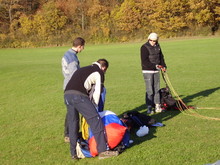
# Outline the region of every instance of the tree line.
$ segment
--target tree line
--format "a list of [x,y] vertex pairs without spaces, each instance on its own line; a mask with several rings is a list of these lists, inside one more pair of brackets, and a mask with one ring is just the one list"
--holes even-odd
[[0,0],[0,47],[30,47],[62,45],[72,42],[72,38],[79,36],[85,38],[87,42],[94,43],[119,42],[124,42],[137,39],[146,39],[150,32],[157,32],[163,38],[186,36],[209,35],[214,35],[218,30],[220,22],[220,4],[219,0],[153,0],[149,1],[145,0]]

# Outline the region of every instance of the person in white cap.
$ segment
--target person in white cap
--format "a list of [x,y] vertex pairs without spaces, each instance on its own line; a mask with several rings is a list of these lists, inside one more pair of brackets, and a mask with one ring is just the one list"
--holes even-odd
[[148,37],[148,41],[144,44],[141,47],[141,63],[143,76],[145,81],[146,89],[146,99],[147,113],[151,114],[154,113],[153,107],[154,108],[155,106],[155,112],[162,112],[160,101],[160,92],[159,94],[160,86],[160,70],[166,71],[166,67],[167,68],[161,48],[158,42],[159,36],[155,33],[151,33]]

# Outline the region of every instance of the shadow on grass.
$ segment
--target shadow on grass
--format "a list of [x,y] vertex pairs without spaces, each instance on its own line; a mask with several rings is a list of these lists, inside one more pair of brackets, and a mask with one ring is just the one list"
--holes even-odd
[[[131,130],[130,134],[131,138],[134,142],[131,146],[137,145],[147,140],[152,140],[150,139],[156,138],[155,134],[157,130],[158,127],[149,127],[150,130],[148,135],[143,137],[137,137],[136,134],[137,129],[135,129]],[[181,113],[179,110],[168,110],[168,111],[161,113],[157,113],[150,116],[155,119],[158,122],[163,123],[163,122],[171,119]],[[192,102],[193,99],[200,97],[207,97],[214,92],[220,89],[220,87],[216,87],[216,88],[209,89],[199,92],[195,94],[190,95],[183,98],[184,103],[187,105],[187,103]],[[146,105],[144,104],[141,105],[131,110],[126,111],[119,115],[119,117],[122,117],[124,113],[132,112],[133,111],[137,111],[140,113],[146,114],[147,116],[146,109]]]
[[[150,139],[156,138],[155,134],[157,130],[158,127],[149,127],[149,134],[146,136],[140,137],[136,136],[136,131],[139,129],[132,129],[130,133],[131,138],[134,142],[131,146],[137,145],[147,140],[152,140]],[[150,116],[158,122],[163,123],[163,121],[169,120],[170,119],[174,117],[180,113],[180,111],[176,110],[172,110],[162,113],[157,113]],[[143,104],[131,110],[126,111],[119,115],[119,117],[122,117],[124,113],[126,113],[134,111],[138,111],[138,112],[143,114],[148,115],[146,112],[146,106],[147,105]]]
[[195,94],[190,95],[183,98],[182,100],[186,103],[192,102],[193,100],[194,99],[199,97],[199,99],[202,99],[203,97],[207,97],[211,94],[220,89],[220,87],[216,87],[216,88],[209,89],[199,92]]

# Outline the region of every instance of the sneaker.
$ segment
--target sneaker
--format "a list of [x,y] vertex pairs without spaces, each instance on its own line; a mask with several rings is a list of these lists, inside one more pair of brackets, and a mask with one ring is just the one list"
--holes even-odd
[[150,114],[154,114],[155,112],[153,109]]
[[99,155],[99,159],[103,159],[108,158],[115,156],[118,156],[119,154],[119,152],[117,151],[104,151],[106,152],[101,152]]
[[65,143],[69,143],[70,141],[69,137],[64,137],[64,141]]
[[148,114],[153,114],[155,112],[152,110],[152,106],[148,106],[147,113]]
[[78,156],[76,155],[75,155],[71,157],[73,160],[79,160]]
[[155,111],[155,112],[159,113],[162,112],[162,109],[160,104],[156,104]]

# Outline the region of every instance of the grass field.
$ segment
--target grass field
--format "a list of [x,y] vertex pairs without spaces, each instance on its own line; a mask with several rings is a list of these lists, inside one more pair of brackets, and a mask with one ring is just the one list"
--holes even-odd
[[[63,101],[63,93],[62,89],[63,79],[61,72],[61,59],[64,53],[70,47],[59,47],[55,48],[19,49],[0,49],[0,94],[0,164],[4,165],[31,164],[31,165],[48,164],[105,164],[122,165],[126,164],[147,165],[202,165],[215,162],[220,159],[220,121],[208,120],[190,116],[174,111],[152,115],[156,120],[165,124],[165,127],[152,128],[147,136],[139,138],[132,134],[133,144],[120,155],[118,157],[101,160],[97,158],[89,158],[74,162],[70,159],[69,145],[64,143],[63,138],[64,118],[66,111]],[[204,38],[202,39],[164,40],[160,42],[168,68],[167,72],[174,88],[187,105],[191,105],[199,107],[217,107],[213,109],[200,109],[195,111],[204,116],[220,118],[220,42],[220,38]],[[110,66],[106,74],[106,83],[107,93],[105,109],[113,111],[118,115],[130,110],[136,110],[145,113],[145,88],[140,65],[140,47],[143,43],[136,43],[101,45],[86,45],[85,50],[78,55],[81,62],[81,67],[90,64],[100,58],[105,58],[110,61]],[[165,85],[161,79],[161,88]]]

